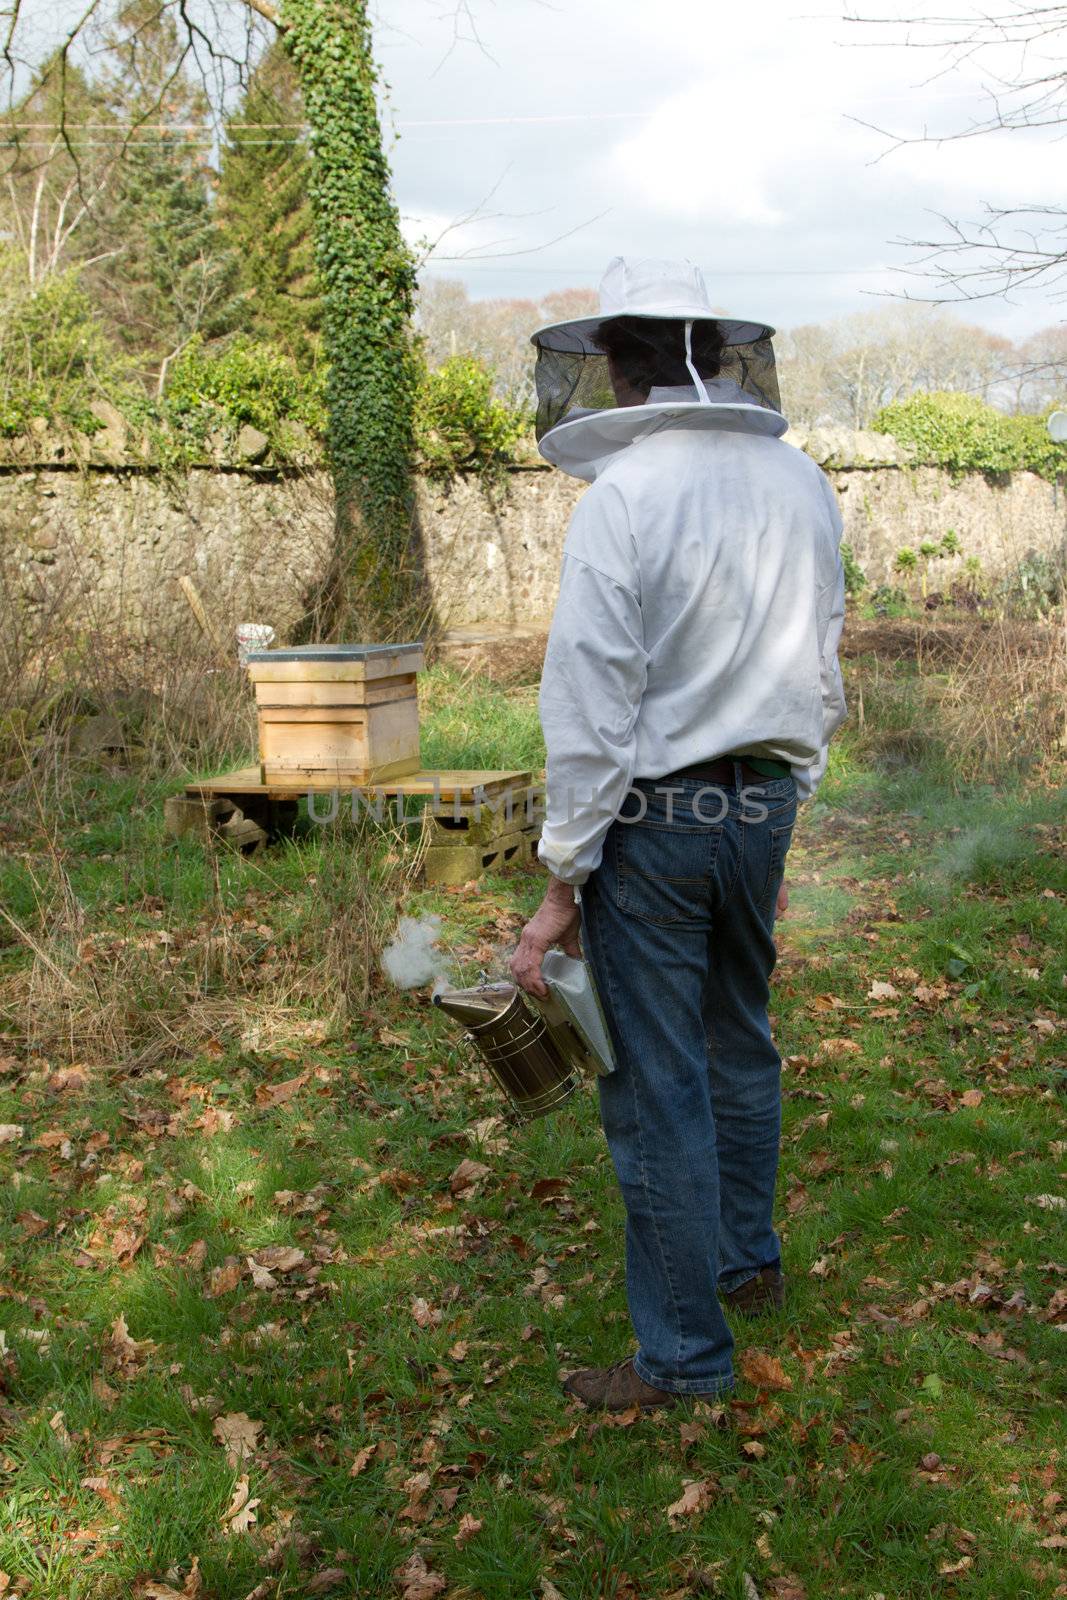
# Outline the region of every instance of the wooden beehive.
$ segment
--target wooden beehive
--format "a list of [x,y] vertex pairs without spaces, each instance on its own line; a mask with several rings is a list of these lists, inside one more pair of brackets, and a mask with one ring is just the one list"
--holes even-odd
[[336,782],[341,785],[366,785],[420,770],[417,674],[425,664],[421,644],[389,646],[315,645],[248,653],[248,669],[256,692],[262,781],[266,784]]

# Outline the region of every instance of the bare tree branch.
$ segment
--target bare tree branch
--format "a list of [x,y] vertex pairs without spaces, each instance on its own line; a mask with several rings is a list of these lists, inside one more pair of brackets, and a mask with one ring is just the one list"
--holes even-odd
[[[1029,4],[1022,0],[1002,0],[997,11],[891,17],[846,10],[843,21],[861,28],[888,31],[897,36],[877,41],[940,53],[947,59],[939,76],[966,63],[986,65],[989,112],[947,132],[895,133],[858,118],[850,119],[890,141],[879,162],[903,147],[923,143],[943,144],[1004,133],[1057,129],[1067,126],[1067,73],[1060,59],[1067,56],[1067,4]],[[1067,270],[1067,207],[1036,203],[1005,208],[986,205],[982,219],[963,221],[941,217],[946,230],[945,238],[897,241],[925,253],[906,270],[934,280],[946,293],[931,297],[937,303],[1002,296],[1023,285],[1056,283]],[[990,53],[1002,53],[1011,50],[1014,64],[1007,72],[1000,58],[988,65]],[[1024,227],[1026,219],[1050,219],[1047,227]]]

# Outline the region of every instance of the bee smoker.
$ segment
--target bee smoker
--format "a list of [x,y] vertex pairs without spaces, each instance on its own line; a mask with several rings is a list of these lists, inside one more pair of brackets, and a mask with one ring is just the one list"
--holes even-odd
[[[465,1028],[465,1038],[477,1049],[509,1103],[512,1119],[524,1123],[555,1110],[569,1099],[587,1073],[603,1074],[614,1069],[611,1049],[584,964],[551,951],[543,967],[550,998],[542,1002],[527,996],[511,982],[487,983],[468,989],[443,989],[434,995],[434,1003]],[[577,979],[585,995],[584,1009],[568,1003],[568,995],[552,967],[566,963],[569,969],[581,969]]]

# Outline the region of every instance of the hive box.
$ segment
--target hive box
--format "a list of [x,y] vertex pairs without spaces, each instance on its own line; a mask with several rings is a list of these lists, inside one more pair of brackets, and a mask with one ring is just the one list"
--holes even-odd
[[364,785],[399,777],[420,769],[417,674],[425,664],[420,643],[388,646],[320,645],[249,652],[248,669],[256,692],[262,781],[267,784],[292,783],[295,788],[319,784]]

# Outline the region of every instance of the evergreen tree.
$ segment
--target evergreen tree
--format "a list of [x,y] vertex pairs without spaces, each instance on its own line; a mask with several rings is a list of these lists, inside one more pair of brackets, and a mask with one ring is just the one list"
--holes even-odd
[[224,240],[236,259],[241,326],[255,336],[276,344],[302,363],[312,358],[323,315],[314,264],[313,218],[308,193],[310,159],[305,136],[303,103],[293,65],[279,40],[266,53],[253,75],[241,106],[227,124],[216,211]]
[[203,90],[191,83],[183,70],[186,52],[171,14],[152,0],[128,0],[119,11],[108,43],[111,68],[101,81],[112,114],[127,133],[110,202],[99,218],[99,228],[117,254],[94,273],[94,290],[126,345],[147,369],[155,369],[161,386],[168,361],[198,332],[210,337],[227,331],[233,320],[234,262],[216,227],[212,202],[214,179],[200,140],[186,129],[206,121],[210,110]]

